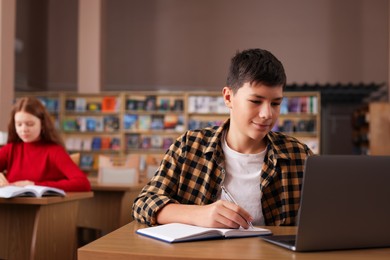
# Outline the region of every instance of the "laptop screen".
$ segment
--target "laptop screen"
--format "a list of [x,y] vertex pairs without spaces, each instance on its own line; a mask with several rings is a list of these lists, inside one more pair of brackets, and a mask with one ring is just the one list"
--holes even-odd
[[390,156],[331,155],[310,156],[306,161],[298,223],[298,227],[295,246],[292,250],[303,251],[309,251],[343,249],[381,247],[390,247],[390,227],[389,223],[390,217]]

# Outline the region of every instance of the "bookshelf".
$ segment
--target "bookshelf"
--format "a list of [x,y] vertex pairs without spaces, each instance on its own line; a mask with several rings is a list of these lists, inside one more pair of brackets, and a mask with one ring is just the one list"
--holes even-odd
[[123,139],[120,127],[120,122],[121,114],[123,110],[122,105],[123,94],[115,92],[107,92],[103,94],[64,93],[62,98],[61,129],[66,148],[71,153],[80,153],[80,168],[85,171],[95,176],[98,168],[98,157],[102,154],[107,154],[112,156],[116,156],[120,155],[123,148]]
[[365,155],[369,154],[369,146],[368,137],[369,125],[367,119],[368,109],[368,105],[364,105],[353,112],[351,120],[352,130],[352,140],[354,152],[356,154],[360,154]]
[[354,111],[352,118],[353,134],[352,138],[355,149],[355,153],[369,155],[390,155],[390,103],[386,102],[372,102]]
[[[96,180],[98,171],[98,159],[100,155],[115,157],[122,157],[133,156],[132,160],[139,162],[138,173],[142,182],[151,177],[158,166],[165,152],[177,137],[188,129],[193,129],[222,124],[229,117],[229,111],[226,107],[220,92],[173,92],[139,91],[127,91],[123,92],[102,92],[98,94],[88,94],[71,92],[41,93],[20,92],[16,93],[16,97],[31,95],[38,97],[48,107],[63,137],[68,153],[80,153],[80,166],[88,175],[91,179]],[[293,136],[306,143],[317,154],[320,150],[320,92],[285,92],[285,100],[281,110],[281,114],[274,130],[281,131]]]
[[187,119],[188,121],[187,128],[191,130],[196,129],[218,125],[220,125],[228,118],[229,114],[229,110],[226,106],[223,99],[221,92],[188,92],[187,95]]
[[152,92],[148,93],[144,92],[139,93],[126,93],[124,97],[125,99],[125,107],[123,117],[123,131],[125,142],[125,152],[130,153],[143,151],[162,153],[166,151],[176,138],[178,136],[186,130],[187,122],[185,112],[185,97],[184,93],[172,93],[174,92],[160,93]]
[[390,155],[390,103],[386,102],[376,102],[374,103],[370,103],[369,106],[368,123],[369,121],[369,133],[370,155]]
[[165,152],[179,135],[183,133],[186,129],[187,121],[186,112],[186,97],[184,92],[126,92],[124,95],[124,110],[122,120],[122,129],[123,139],[125,143],[123,153],[133,155],[133,160],[137,160],[139,163],[138,171],[141,183],[151,178],[155,171],[156,171]]
[[312,151],[316,154],[320,154],[320,145],[321,135],[320,131],[321,127],[321,97],[319,92],[285,92],[283,101],[280,108],[280,115],[273,129],[275,131],[280,131],[296,138],[309,146]]

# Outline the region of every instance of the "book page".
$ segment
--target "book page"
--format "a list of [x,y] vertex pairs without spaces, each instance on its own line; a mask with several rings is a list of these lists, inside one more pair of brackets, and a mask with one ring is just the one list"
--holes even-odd
[[1,187],[0,190],[0,198],[10,198],[20,196],[30,196],[35,197],[36,195],[34,190],[27,189],[24,187],[14,186],[10,185],[10,186]]
[[243,237],[252,236],[269,235],[273,233],[269,230],[264,228],[254,227],[253,228],[249,227],[248,229],[245,229],[241,227],[238,229],[225,229],[224,231],[225,237]]
[[137,230],[137,233],[162,240],[168,242],[174,242],[195,240],[207,238],[218,237],[222,237],[223,235],[219,230],[210,228],[206,228],[189,225],[177,223],[172,223],[170,224],[161,225]]
[[168,242],[176,242],[193,241],[198,240],[215,238],[222,237],[240,237],[257,236],[262,235],[271,234],[270,230],[261,228],[253,228],[245,229],[241,228],[237,229],[210,228],[201,227],[178,223],[172,223],[146,228],[144,228],[137,230],[137,233]]
[[33,190],[36,192],[37,196],[37,197],[48,196],[65,196],[65,192],[63,190],[55,188],[45,186],[33,185],[26,185],[28,186],[24,186],[24,188]]

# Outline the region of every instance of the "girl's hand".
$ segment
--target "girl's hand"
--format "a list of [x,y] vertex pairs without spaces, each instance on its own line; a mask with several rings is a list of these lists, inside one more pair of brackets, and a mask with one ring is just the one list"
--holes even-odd
[[0,173],[0,187],[6,186],[10,184],[9,183],[7,179],[6,178],[3,173]]
[[34,182],[26,180],[22,180],[24,181],[17,181],[10,184],[12,185],[19,186],[34,185]]

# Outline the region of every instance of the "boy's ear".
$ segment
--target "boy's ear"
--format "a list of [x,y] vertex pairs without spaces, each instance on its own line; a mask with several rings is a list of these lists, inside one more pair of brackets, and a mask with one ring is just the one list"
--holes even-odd
[[228,108],[231,108],[233,95],[233,90],[229,87],[225,86],[222,91],[223,96],[225,104]]

